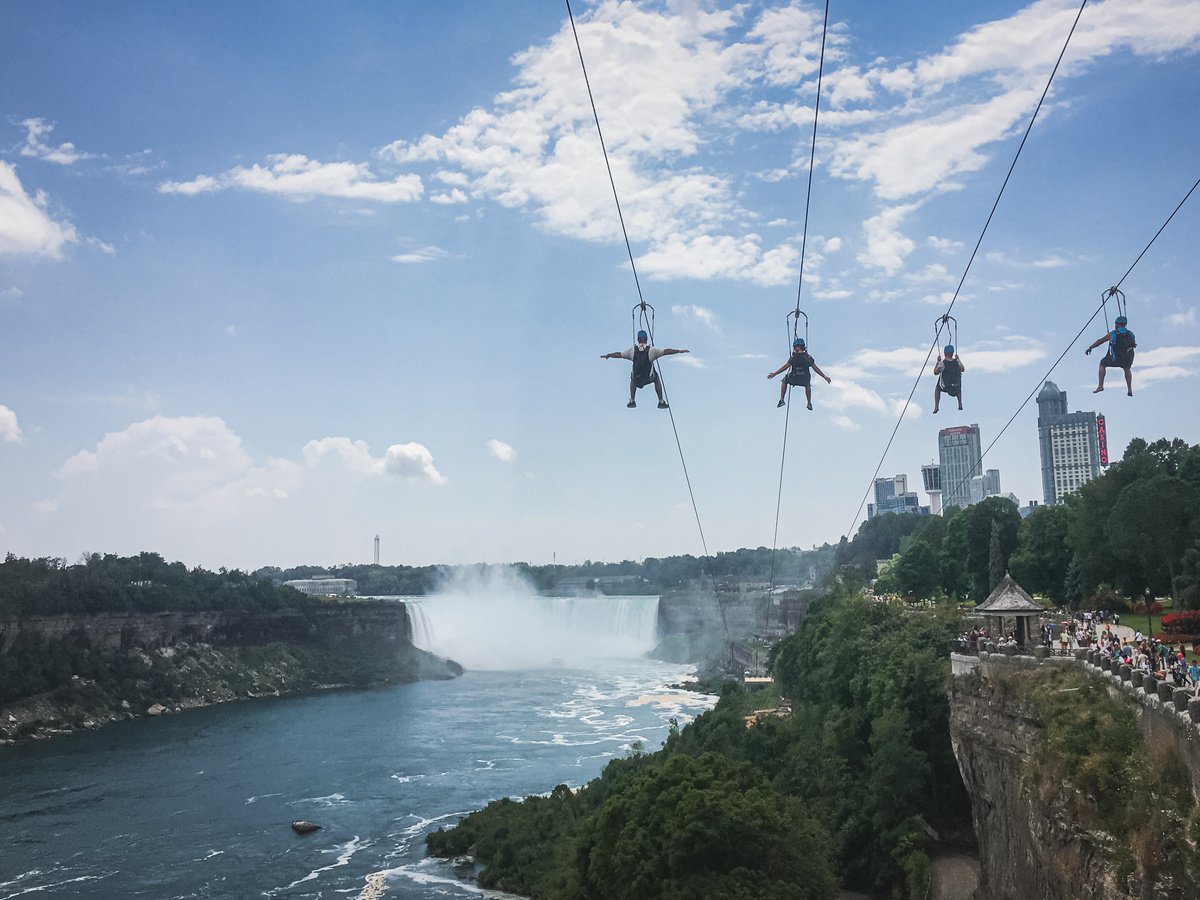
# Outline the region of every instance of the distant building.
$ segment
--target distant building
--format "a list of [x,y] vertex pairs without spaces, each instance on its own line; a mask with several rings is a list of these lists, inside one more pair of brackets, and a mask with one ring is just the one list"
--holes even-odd
[[980,432],[977,424],[941,429],[938,434],[940,482],[942,487],[942,503],[944,510],[952,507],[965,508],[971,504],[971,479],[981,472],[982,460]]
[[930,511],[930,506],[921,506],[919,502],[919,495],[914,492],[907,492],[899,496],[888,500],[881,504],[868,504],[868,518],[874,518],[880,515],[895,514],[913,514],[928,515]]
[[1022,519],[1027,518],[1040,505],[1038,500],[1030,499],[1028,506],[1022,506],[1017,509]]
[[357,583],[355,579],[339,578],[328,576],[315,576],[308,579],[301,579],[286,581],[285,586],[291,587],[307,595],[324,596],[355,596],[357,589]]
[[1049,505],[1061,502],[1063,497],[1099,475],[1101,465],[1107,464],[1106,440],[1102,440],[1104,425],[1103,417],[1093,412],[1067,412],[1067,395],[1048,380],[1036,398],[1039,410],[1038,427],[1044,502]]
[[892,477],[876,479],[874,485],[875,503],[868,503],[868,519],[884,514],[928,513],[928,507],[921,507],[918,493],[907,491],[907,477],[904,473]]
[[932,462],[921,467],[924,490],[929,495],[931,514],[940,515],[942,511],[942,494],[940,474],[940,466]]

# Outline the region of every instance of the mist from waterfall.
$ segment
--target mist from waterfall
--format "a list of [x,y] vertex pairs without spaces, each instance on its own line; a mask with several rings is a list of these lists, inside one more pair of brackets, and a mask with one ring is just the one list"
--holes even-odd
[[657,644],[657,596],[617,597],[602,596],[566,597],[542,597],[524,576],[509,567],[491,567],[475,571],[457,570],[433,595],[405,601],[412,621],[414,645],[440,656],[455,660],[468,669],[505,671],[559,667],[584,668],[604,660],[641,658]]

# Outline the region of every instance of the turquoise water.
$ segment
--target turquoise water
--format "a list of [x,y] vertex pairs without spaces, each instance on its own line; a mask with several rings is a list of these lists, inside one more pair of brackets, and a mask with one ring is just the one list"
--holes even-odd
[[[640,741],[653,750],[664,741],[670,717],[690,718],[710,705],[714,699],[665,688],[689,670],[647,660],[609,660],[583,668],[469,672],[458,680],[249,702],[124,723],[35,746],[0,750],[0,900],[54,898],[410,898],[504,896],[458,882],[445,864],[424,858],[424,834],[495,798],[548,791],[560,782],[578,786],[598,774],[606,760]],[[323,828],[303,838],[289,828],[295,819],[309,819]]]

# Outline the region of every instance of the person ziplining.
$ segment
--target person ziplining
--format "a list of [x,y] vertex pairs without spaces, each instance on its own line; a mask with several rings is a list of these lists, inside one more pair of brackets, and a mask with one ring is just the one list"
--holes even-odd
[[1095,341],[1085,349],[1085,355],[1089,355],[1094,349],[1108,342],[1108,350],[1099,362],[1098,373],[1098,384],[1092,393],[1098,393],[1104,390],[1106,368],[1115,367],[1123,369],[1128,396],[1133,396],[1131,369],[1137,344],[1133,332],[1128,329],[1128,318],[1123,314],[1115,318],[1114,329]]
[[811,374],[809,370],[814,371],[829,383],[831,379],[818,367],[812,356],[808,353],[805,340],[798,337],[793,340],[793,352],[785,363],[767,376],[769,380],[786,370],[790,370],[781,384],[780,397],[776,408],[785,406],[788,386],[804,386],[807,410],[812,410],[811,393]]
[[630,383],[630,395],[627,408],[636,408],[636,391],[650,384],[654,385],[658,400],[658,409],[666,409],[670,407],[665,399],[661,381],[655,364],[660,357],[690,352],[686,349],[659,348],[648,344],[648,333],[644,330],[638,330],[636,344],[623,351],[612,352],[602,355],[600,359],[613,359],[618,358],[630,360],[632,364]]
[[932,372],[939,376],[934,389],[934,403],[933,414],[938,413],[942,394],[946,394],[957,399],[958,409],[963,410],[961,383],[961,377],[966,368],[956,354],[954,344],[948,344],[944,347],[945,359],[940,352]]

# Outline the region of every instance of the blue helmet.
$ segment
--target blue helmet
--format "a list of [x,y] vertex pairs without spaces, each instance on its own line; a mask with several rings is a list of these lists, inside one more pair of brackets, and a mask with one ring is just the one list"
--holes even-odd
[[1128,320],[1126,316],[1122,315],[1116,318],[1115,324],[1119,326],[1123,326],[1128,324]]
[[947,355],[953,355],[955,352],[955,347],[951,344],[947,344],[944,348],[944,353]]
[[637,333],[637,338],[640,340],[644,340],[648,339],[648,333],[644,330],[639,330]]
[[799,348],[804,349],[806,346],[804,339],[796,338],[793,342],[793,348]]

